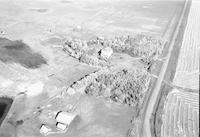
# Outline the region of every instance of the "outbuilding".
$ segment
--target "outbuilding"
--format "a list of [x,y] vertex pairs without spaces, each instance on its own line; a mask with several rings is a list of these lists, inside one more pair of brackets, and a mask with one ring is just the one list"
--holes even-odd
[[49,132],[52,131],[49,127],[43,124],[44,125],[41,125],[40,129],[40,133],[46,136],[46,134],[47,136]]
[[62,123],[57,122],[56,126],[58,129],[63,131],[67,129],[67,125]]
[[73,121],[76,116],[76,114],[62,111],[60,112],[58,112],[55,119],[56,119],[56,121],[63,124],[68,125]]

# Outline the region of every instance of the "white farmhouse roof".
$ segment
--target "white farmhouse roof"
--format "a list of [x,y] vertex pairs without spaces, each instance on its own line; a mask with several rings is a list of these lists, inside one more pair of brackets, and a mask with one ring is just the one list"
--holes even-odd
[[111,47],[105,47],[107,48],[103,48],[101,51],[101,54],[100,54],[102,58],[106,59],[110,58],[111,54],[112,56],[113,50]]

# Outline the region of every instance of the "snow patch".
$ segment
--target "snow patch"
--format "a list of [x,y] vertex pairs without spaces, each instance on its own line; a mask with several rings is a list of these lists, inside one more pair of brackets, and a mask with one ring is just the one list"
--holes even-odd
[[31,85],[27,88],[27,95],[30,96],[35,96],[41,93],[42,93],[44,86],[44,84],[40,81],[41,82],[37,82]]

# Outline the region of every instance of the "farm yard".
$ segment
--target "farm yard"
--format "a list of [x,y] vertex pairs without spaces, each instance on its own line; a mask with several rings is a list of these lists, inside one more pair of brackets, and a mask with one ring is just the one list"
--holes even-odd
[[126,54],[131,57],[135,58],[141,62],[143,63],[144,67],[149,68],[150,68],[153,63],[152,62],[157,59],[159,59],[162,54],[164,47],[165,43],[166,43],[162,38],[153,36],[149,36],[144,34],[134,34],[136,35],[131,35],[120,37],[116,37],[111,39],[99,38],[94,39],[87,41],[82,40],[78,39],[72,39],[66,40],[64,46],[63,44],[63,49],[66,53],[75,58],[79,60],[80,62],[85,63],[89,65],[95,66],[99,66],[103,67],[111,65],[112,63],[109,59],[113,53],[121,53],[121,55]]
[[[198,129],[199,101],[198,93],[196,92],[199,73],[199,44],[199,33],[191,30],[200,28],[198,20],[199,16],[199,1],[193,0],[183,40],[179,57],[177,66],[171,60],[174,54],[177,36],[184,27],[182,17],[187,21],[186,17],[188,12],[185,7],[190,7],[186,0],[170,0],[166,1],[148,0],[143,1],[137,0],[56,0],[36,0],[32,1],[26,0],[0,0],[0,99],[6,97],[13,102],[7,106],[4,102],[2,109],[7,108],[1,120],[0,137],[118,137],[171,137],[197,137],[199,133]],[[156,106],[160,103],[164,106],[159,111],[161,124],[154,126],[162,132],[158,135],[153,133],[151,122]],[[166,81],[165,76],[170,70],[167,66],[176,68],[174,81]],[[170,89],[162,90],[163,85],[167,85]],[[164,99],[160,101],[160,93]]]
[[163,123],[161,129],[161,137],[198,137],[199,135],[199,97],[198,93],[194,93],[176,90],[177,89],[173,89],[168,95],[165,102],[163,111],[162,119]]
[[200,1],[196,0],[193,0],[190,8],[190,12],[188,18],[187,24],[185,30],[182,44],[178,61],[178,65],[177,65],[175,77],[173,81],[174,84],[181,87],[186,88],[188,88],[198,90],[199,88],[199,70],[200,46],[200,30],[200,21],[199,23],[200,15]]

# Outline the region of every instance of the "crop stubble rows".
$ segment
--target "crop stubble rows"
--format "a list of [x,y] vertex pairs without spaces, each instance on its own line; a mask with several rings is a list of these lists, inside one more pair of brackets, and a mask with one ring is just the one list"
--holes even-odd
[[199,89],[199,57],[200,37],[200,23],[199,18],[200,20],[200,1],[197,1],[193,0],[191,6],[187,24],[185,29],[181,51],[179,57],[178,63],[174,80],[174,83],[178,86],[185,87],[193,89]]
[[165,102],[164,108],[164,112],[162,116],[162,121],[163,121],[161,129],[161,133],[162,137],[198,137],[199,135],[199,98],[198,93],[196,93],[180,91],[176,89],[173,90],[173,91],[169,93]]

